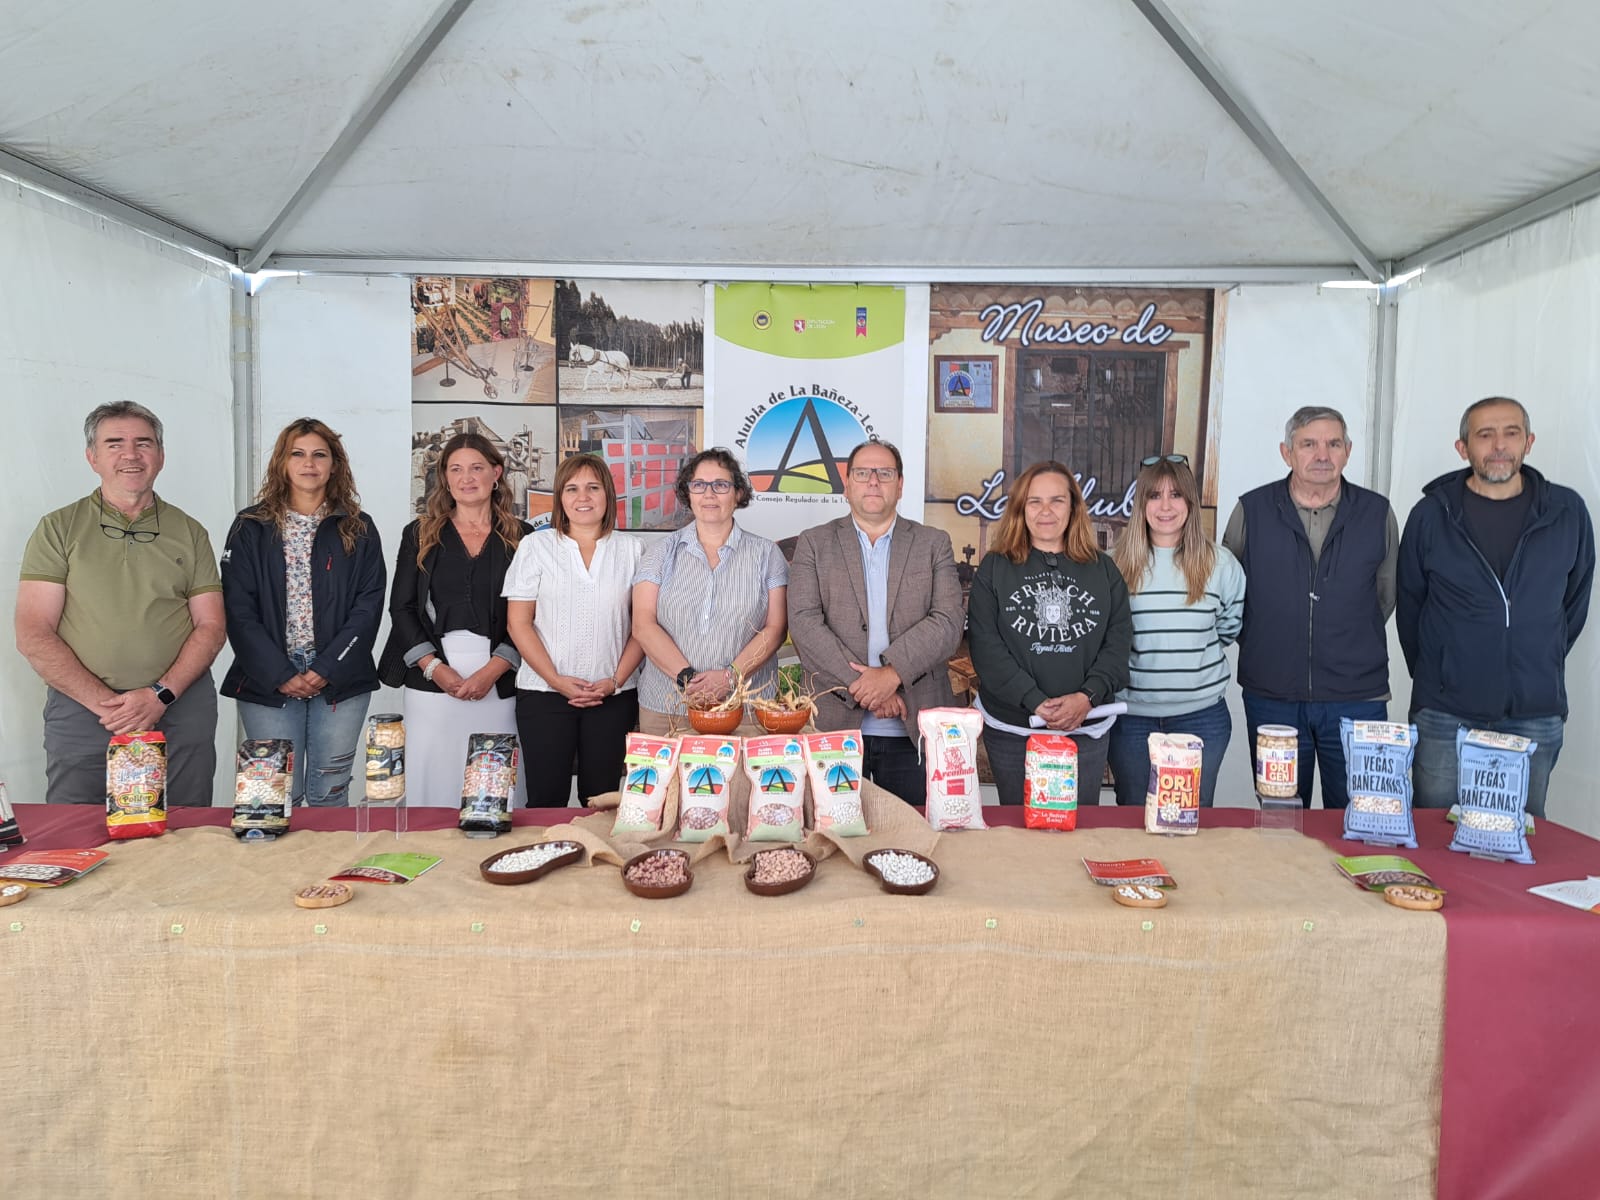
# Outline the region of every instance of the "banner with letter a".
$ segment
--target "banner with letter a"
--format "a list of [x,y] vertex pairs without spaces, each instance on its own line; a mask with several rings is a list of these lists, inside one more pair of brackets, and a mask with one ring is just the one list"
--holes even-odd
[[894,286],[733,283],[713,287],[713,356],[708,403],[709,444],[727,446],[743,461],[755,494],[750,507],[737,515],[741,526],[779,541],[848,512],[842,489],[850,449],[873,436],[899,444],[903,433],[906,293]]

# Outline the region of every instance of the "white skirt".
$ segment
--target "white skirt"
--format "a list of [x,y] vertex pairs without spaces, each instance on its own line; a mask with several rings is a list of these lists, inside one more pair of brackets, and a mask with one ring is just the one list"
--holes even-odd
[[[463,701],[442,692],[434,693],[405,688],[404,695],[406,734],[406,805],[459,808],[469,736],[476,733],[516,733],[515,698],[500,699],[493,689],[477,701]],[[441,640],[446,660],[464,678],[488,663],[493,648],[488,639],[468,632],[456,631],[444,634]],[[512,803],[518,808],[527,806],[524,780],[526,749],[521,748],[516,788]]]

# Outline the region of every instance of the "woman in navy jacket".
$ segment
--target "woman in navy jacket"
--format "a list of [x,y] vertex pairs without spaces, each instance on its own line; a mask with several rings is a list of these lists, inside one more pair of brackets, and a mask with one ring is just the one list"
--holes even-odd
[[384,607],[386,573],[379,535],[370,517],[361,511],[348,458],[338,435],[321,421],[302,417],[285,428],[277,438],[256,503],[237,515],[220,562],[228,634],[235,658],[223,681],[222,693],[235,697],[248,739],[287,739],[294,743],[294,802],[337,807],[347,803],[356,749],[371,694],[379,684],[372,653]]

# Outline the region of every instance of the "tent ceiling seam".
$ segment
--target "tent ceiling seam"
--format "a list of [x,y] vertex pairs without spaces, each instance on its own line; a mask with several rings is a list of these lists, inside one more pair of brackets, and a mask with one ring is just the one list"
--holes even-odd
[[1259,112],[1231,82],[1195,38],[1161,0],[1130,0],[1190,71],[1292,189],[1344,247],[1369,281],[1378,283],[1387,277],[1377,259],[1273,132]]
[[238,261],[244,272],[254,273],[269,259],[284,231],[317,197],[358,148],[367,135],[403,91],[472,2],[468,0],[445,0],[402,52],[367,100],[355,114],[251,249],[239,251]]
[[1435,263],[1531,224],[1546,217],[1600,195],[1600,168],[1557,187],[1488,219],[1478,222],[1417,250],[1401,259],[1395,266],[1396,274],[1403,274]]
[[0,146],[0,175],[8,176],[26,185],[175,246],[232,267],[235,257],[232,249],[199,232],[157,215],[95,187],[37,164]]

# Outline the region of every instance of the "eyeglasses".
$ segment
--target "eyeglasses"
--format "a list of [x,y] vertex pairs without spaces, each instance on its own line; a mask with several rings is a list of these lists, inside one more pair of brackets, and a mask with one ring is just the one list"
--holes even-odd
[[1140,468],[1149,467],[1162,462],[1184,465],[1188,465],[1189,460],[1186,454],[1173,453],[1165,455],[1154,455],[1143,458],[1140,462]]
[[710,480],[701,480],[697,479],[689,482],[687,486],[690,493],[697,495],[703,495],[709,491],[721,495],[733,491],[734,485],[732,481],[724,479]]
[[900,472],[895,468],[882,467],[878,468],[853,468],[850,473],[853,480],[858,483],[867,483],[874,479],[881,483],[889,483],[895,480]]
[[[113,524],[107,524],[103,519],[99,524],[103,535],[114,540],[130,540],[140,544],[152,542],[160,536],[159,523],[160,511],[159,501],[157,500],[154,513],[156,525],[155,530],[139,529]],[[99,499],[99,505],[102,516],[110,516],[104,505],[103,499]]]

